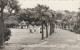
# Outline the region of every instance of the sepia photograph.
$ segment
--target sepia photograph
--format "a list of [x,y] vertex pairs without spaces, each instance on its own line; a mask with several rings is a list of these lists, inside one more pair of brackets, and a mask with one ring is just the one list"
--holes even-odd
[[0,50],[80,50],[80,0],[0,0]]

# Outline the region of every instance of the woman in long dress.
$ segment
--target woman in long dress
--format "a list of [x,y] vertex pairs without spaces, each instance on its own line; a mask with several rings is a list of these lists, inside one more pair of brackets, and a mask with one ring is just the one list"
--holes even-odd
[[29,25],[30,31],[30,33],[34,33],[32,31],[32,27],[33,26]]

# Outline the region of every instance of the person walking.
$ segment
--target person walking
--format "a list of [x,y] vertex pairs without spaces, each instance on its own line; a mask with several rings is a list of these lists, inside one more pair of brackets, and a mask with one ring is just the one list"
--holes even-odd
[[29,24],[30,33],[34,33],[32,31],[32,26],[30,25]]
[[33,30],[34,28],[34,32],[36,32],[36,26],[34,24]]

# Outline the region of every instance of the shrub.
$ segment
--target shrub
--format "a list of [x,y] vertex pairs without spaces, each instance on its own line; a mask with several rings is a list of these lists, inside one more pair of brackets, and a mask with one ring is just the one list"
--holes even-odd
[[11,30],[6,28],[4,30],[5,36],[4,37],[4,41],[8,41],[10,38],[11,34]]
[[10,24],[5,24],[6,28],[10,28]]

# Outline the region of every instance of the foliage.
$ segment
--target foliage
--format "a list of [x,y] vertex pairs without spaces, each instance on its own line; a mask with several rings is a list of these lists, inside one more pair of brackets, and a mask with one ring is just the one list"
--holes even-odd
[[10,38],[11,34],[11,30],[10,29],[6,29],[5,27],[4,31],[5,35],[4,37],[4,41],[8,41]]
[[56,12],[56,20],[62,20],[63,16],[63,13],[61,12]]
[[5,8],[8,12],[8,13],[7,17],[3,20],[5,20],[9,17],[10,17],[13,12],[14,9],[15,13],[18,13],[20,9],[20,5],[19,5],[17,0],[0,0],[0,2],[4,3],[2,4],[0,4],[3,10],[3,12]]
[[80,11],[78,11],[77,14],[80,18]]
[[41,21],[41,16],[43,21],[48,21],[48,23],[50,19],[48,18],[52,18],[52,14],[51,11],[53,10],[49,10],[49,6],[48,8],[47,6],[38,4],[35,8],[29,8],[21,10],[18,14],[18,21],[20,22],[24,20],[25,21],[29,21],[30,25],[32,21],[33,22],[38,23],[36,22]]

